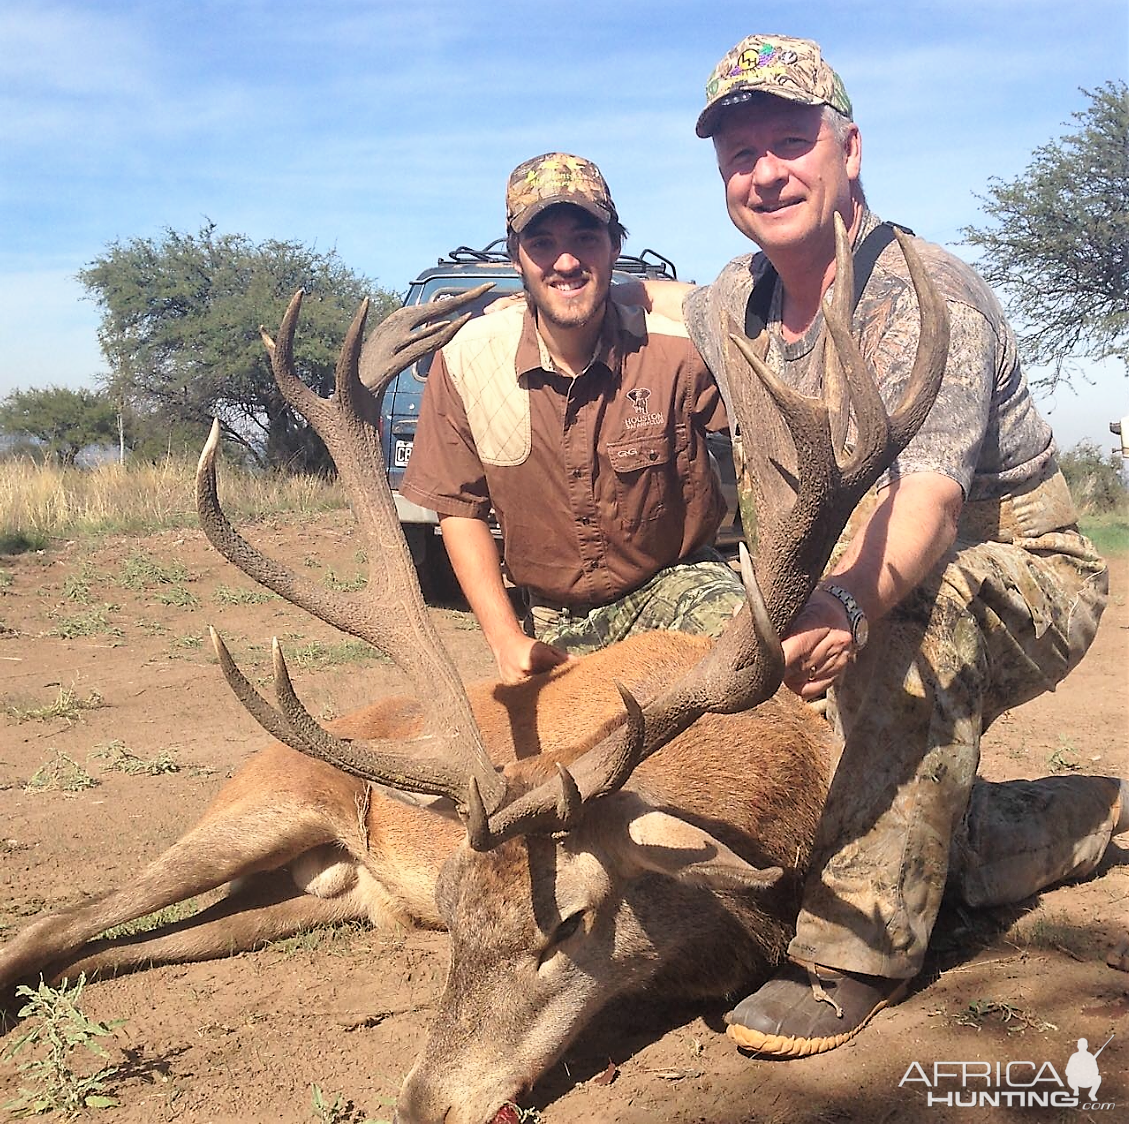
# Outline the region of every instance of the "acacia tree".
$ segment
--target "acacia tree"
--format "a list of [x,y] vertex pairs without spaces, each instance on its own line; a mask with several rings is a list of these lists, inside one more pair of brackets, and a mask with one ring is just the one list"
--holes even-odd
[[90,390],[50,386],[45,388],[13,391],[0,404],[0,433],[15,437],[28,437],[34,439],[43,453],[65,465],[73,465],[82,448],[111,440],[117,434],[117,409],[105,396]]
[[978,267],[987,281],[1003,291],[1020,335],[1020,344],[1028,361],[1049,366],[1051,374],[1038,381],[1050,388],[1070,381],[1070,359],[1084,356],[1097,359],[1114,357],[1129,365],[1129,89],[1124,81],[1109,81],[1094,91],[1082,91],[1090,100],[1088,107],[1072,115],[1078,128],[1036,149],[1027,170],[1012,182],[990,179],[988,197],[977,197],[995,226],[963,229],[966,240],[984,251]]
[[337,353],[351,318],[363,296],[371,296],[370,326],[400,304],[397,297],[347,269],[334,251],[320,253],[296,243],[271,240],[256,244],[242,235],[221,235],[211,222],[194,234],[166,230],[161,238],[114,242],[78,276],[103,311],[99,339],[111,372],[106,382],[109,395],[145,415],[158,415],[189,429],[202,427],[218,416],[229,438],[243,445],[251,459],[264,466],[303,471],[323,470],[331,463],[318,437],[287,405],[276,387],[258,329],[261,324],[274,331],[292,294],[300,287],[308,292],[295,351],[297,371],[322,396],[332,391]]

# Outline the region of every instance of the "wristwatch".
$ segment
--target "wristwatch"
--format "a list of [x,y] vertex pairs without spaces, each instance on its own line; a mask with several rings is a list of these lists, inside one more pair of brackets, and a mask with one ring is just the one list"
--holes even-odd
[[847,614],[853,642],[856,648],[860,650],[866,645],[869,634],[869,628],[866,614],[852,594],[844,588],[834,584],[827,583],[819,585],[820,589],[834,597],[842,604]]

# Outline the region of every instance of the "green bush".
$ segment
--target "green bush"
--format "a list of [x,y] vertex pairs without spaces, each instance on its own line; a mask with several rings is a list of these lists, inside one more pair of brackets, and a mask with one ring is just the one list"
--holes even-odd
[[1058,460],[1080,514],[1102,514],[1126,509],[1129,504],[1129,489],[1126,482],[1123,458],[1116,452],[1104,453],[1096,442],[1083,440],[1070,450],[1060,454]]

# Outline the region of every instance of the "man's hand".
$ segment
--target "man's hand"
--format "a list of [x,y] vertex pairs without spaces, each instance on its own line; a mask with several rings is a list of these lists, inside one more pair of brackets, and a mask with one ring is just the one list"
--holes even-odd
[[510,637],[494,651],[502,682],[511,685],[519,683],[533,676],[576,658],[561,650],[522,634],[518,636]]
[[802,609],[782,643],[786,666],[784,682],[792,690],[806,700],[819,697],[840,678],[854,660],[855,648],[846,610],[839,600],[825,591],[817,589]]

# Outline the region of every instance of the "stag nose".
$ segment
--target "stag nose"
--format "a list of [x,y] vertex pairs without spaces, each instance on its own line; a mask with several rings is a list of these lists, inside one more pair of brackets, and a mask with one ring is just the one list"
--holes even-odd
[[433,1101],[424,1104],[423,1099],[412,1096],[406,1085],[401,1091],[400,1097],[393,1112],[392,1124],[445,1124],[451,1119],[453,1106],[438,1104]]

